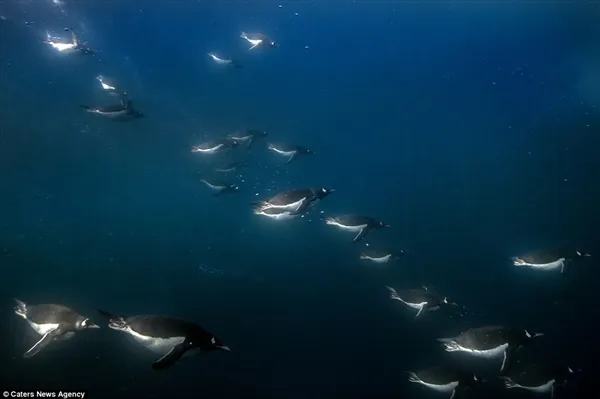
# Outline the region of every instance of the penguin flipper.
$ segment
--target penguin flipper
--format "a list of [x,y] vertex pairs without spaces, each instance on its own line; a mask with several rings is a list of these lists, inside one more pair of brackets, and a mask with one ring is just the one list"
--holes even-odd
[[261,44],[262,44],[262,41],[259,42],[253,45],[249,48],[249,52],[250,51],[255,48]]
[[288,164],[292,162],[296,157],[297,153],[295,152],[294,154],[290,156],[288,160],[287,159],[286,164]]
[[60,327],[52,330],[47,333],[34,345],[26,352],[24,353],[23,358],[30,358],[34,356],[49,345],[55,338],[61,335]]
[[367,234],[369,230],[369,229],[365,227],[366,228],[362,228],[353,240],[353,242],[357,242],[363,239]]
[[254,141],[252,138],[250,138],[246,147],[246,148],[248,151],[251,147]]
[[456,394],[457,391],[456,388],[454,389],[453,390],[449,399],[456,399],[457,395]]
[[511,368],[513,364],[514,358],[517,348],[518,347],[514,345],[510,345],[505,349],[504,354],[503,361],[501,366],[500,373],[501,376],[506,376],[508,372]]
[[307,199],[305,199],[302,202],[295,211],[294,211],[289,214],[293,216],[302,214],[307,209],[311,202]]
[[415,316],[415,317],[419,317],[421,315],[425,308],[425,305],[424,305],[420,307],[416,315]]
[[181,359],[187,350],[190,349],[190,342],[186,340],[186,341],[174,346],[171,350],[151,365],[154,370],[163,370],[171,366]]

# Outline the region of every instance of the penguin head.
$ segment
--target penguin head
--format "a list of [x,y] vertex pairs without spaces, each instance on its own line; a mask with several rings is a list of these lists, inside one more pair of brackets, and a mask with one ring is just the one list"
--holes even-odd
[[583,252],[579,250],[576,250],[576,258],[580,259],[583,258],[590,257],[591,255],[591,254],[587,252]]
[[523,329],[517,340],[519,345],[525,345],[529,343],[535,338],[541,337],[544,336],[544,333],[532,333],[525,329]]
[[390,225],[383,222],[379,222],[379,227],[384,228],[388,228],[392,227]]
[[217,337],[213,336],[210,339],[208,346],[201,349],[208,350],[220,350],[230,352],[231,350],[228,346],[224,345]]
[[77,322],[76,327],[77,330],[100,328],[97,324],[93,323],[89,318],[83,318],[83,319]]
[[279,47],[279,44],[276,42],[270,39],[268,39],[267,42],[269,46],[274,47]]
[[239,186],[238,186],[234,184],[231,184],[228,186],[229,190],[233,191],[237,191],[239,190]]
[[318,199],[322,199],[326,197],[332,193],[336,191],[335,189],[323,188],[317,190],[316,196]]
[[27,314],[27,305],[23,302],[15,298],[16,305],[14,308],[15,314],[24,318],[26,318]]

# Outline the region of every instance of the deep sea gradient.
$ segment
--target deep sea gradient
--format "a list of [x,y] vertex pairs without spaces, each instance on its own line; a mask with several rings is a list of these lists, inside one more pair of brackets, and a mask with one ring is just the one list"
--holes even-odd
[[[559,393],[565,397],[583,397],[597,371],[598,255],[600,184],[600,8],[596,2],[432,1],[99,1],[4,0],[0,6],[0,389],[83,389],[90,398],[448,398],[407,381],[406,371],[452,362],[485,374],[491,381],[468,393],[473,398],[533,398],[531,393],[505,389],[493,378],[495,367],[446,354],[435,340],[481,324],[504,324],[546,333],[535,349],[520,351],[518,369],[530,362],[561,362],[582,369],[582,378]],[[193,356],[160,373],[150,368],[156,356],[107,327],[96,308],[124,314],[165,314],[194,320],[219,336],[233,351]],[[211,171],[214,162],[190,151],[193,145],[244,128],[266,130],[270,140],[291,142],[315,149],[315,155],[288,163],[268,151],[264,139],[248,150],[234,149],[252,165],[235,176],[241,192],[214,198],[199,181],[198,172]],[[12,311],[14,297],[31,304],[54,302],[70,305],[102,325],[23,360],[22,354],[37,340],[34,332]],[[303,218],[279,223],[253,215],[250,203],[285,189],[315,186],[338,190]],[[531,248],[579,247],[593,254],[590,262],[564,276],[514,268],[509,258]],[[441,311],[417,319],[398,302],[389,300],[385,285],[406,288],[433,285],[469,310],[460,318]],[[100,74],[120,81],[145,117],[131,122],[114,122],[84,112],[80,105],[110,102],[95,77]],[[361,213],[386,221],[392,228],[371,233],[364,242],[351,244],[352,236],[325,225],[320,215]],[[95,56],[63,56],[44,43],[46,32],[64,36],[68,26],[98,52]],[[381,267],[357,259],[365,244],[393,246],[407,251],[401,261]],[[279,48],[251,50],[239,32],[264,32],[280,43]],[[206,55],[212,51],[241,59],[242,69],[222,69]]]

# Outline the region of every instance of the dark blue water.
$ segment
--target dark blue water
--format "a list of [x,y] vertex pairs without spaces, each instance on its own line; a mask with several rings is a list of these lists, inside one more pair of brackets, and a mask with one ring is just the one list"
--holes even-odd
[[[562,277],[555,273],[538,273],[512,268],[509,257],[535,248],[570,247],[598,253],[600,84],[599,27],[600,10],[596,4],[485,2],[263,2],[118,2],[37,0],[0,2],[0,324],[0,389],[83,389],[93,398],[201,396],[205,397],[348,398],[445,397],[409,383],[404,372],[452,361],[434,340],[482,324],[505,324],[547,333],[535,350],[520,351],[518,368],[534,362],[568,363],[593,376],[595,369],[598,270],[594,260]],[[106,327],[96,308],[123,314],[165,314],[194,320],[219,336],[233,351],[186,359],[163,373],[151,370],[155,356]],[[241,193],[214,198],[199,181],[198,172],[210,171],[217,162],[190,152],[191,146],[245,127],[268,131],[270,140],[291,142],[315,149],[315,155],[286,164],[259,142],[249,152],[239,147],[225,159],[248,158],[252,167],[234,176]],[[12,310],[14,296],[28,303],[65,303],[104,326],[48,348],[32,359],[21,358],[37,337]],[[249,203],[289,188],[333,187],[338,190],[305,217],[281,223],[253,216]],[[385,284],[405,289],[431,284],[469,309],[465,317],[433,312],[420,319],[388,297]],[[119,80],[145,117],[131,122],[114,122],[83,112],[79,105],[111,102],[94,78],[100,74]],[[351,244],[352,235],[337,231],[321,221],[320,215],[361,213],[383,220],[393,228],[371,233],[364,243]],[[95,56],[63,56],[44,43],[47,32],[69,38],[63,28],[70,27],[97,52]],[[359,261],[358,254],[365,244],[406,249],[402,261],[379,268]],[[471,397],[532,397],[528,392],[504,390],[494,379],[494,368],[457,360],[462,366],[474,367],[492,381],[469,393]],[[251,50],[239,36],[241,31],[266,33],[281,44],[279,48]],[[206,53],[212,51],[240,59],[243,69],[223,69],[212,63]],[[560,393],[566,398],[584,394],[585,377]]]

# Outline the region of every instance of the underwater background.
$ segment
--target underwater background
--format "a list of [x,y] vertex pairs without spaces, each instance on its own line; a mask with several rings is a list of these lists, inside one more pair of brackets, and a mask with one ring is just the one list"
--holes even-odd
[[[163,398],[172,396],[307,398],[444,398],[407,381],[405,371],[437,365],[450,359],[435,340],[481,324],[505,324],[545,332],[544,343],[519,355],[519,361],[564,362],[583,369],[583,377],[561,395],[583,398],[599,368],[597,268],[600,185],[600,6],[596,2],[318,1],[9,1],[0,2],[0,389],[82,389],[92,398],[119,397]],[[156,356],[107,328],[96,308],[122,314],[165,314],[195,321],[220,337],[233,351],[194,356],[161,373],[150,367]],[[251,150],[235,149],[253,164],[235,177],[241,192],[214,198],[199,181],[198,172],[211,169],[213,162],[189,151],[196,144],[246,127],[267,131],[269,139],[293,142],[313,148],[315,155],[286,164],[258,142]],[[30,360],[21,356],[37,339],[13,310],[13,297],[29,303],[63,303],[73,307],[103,327],[54,345]],[[318,205],[318,210],[290,222],[265,221],[253,214],[250,202],[298,187],[332,187],[337,191]],[[564,276],[514,268],[509,258],[532,248],[565,247],[589,250],[592,261]],[[431,284],[467,308],[465,317],[434,312],[418,319],[388,295],[385,285],[408,288]],[[131,122],[114,122],[83,112],[79,104],[107,103],[95,78],[100,74],[118,79],[145,117]],[[393,228],[371,233],[364,242],[351,244],[352,236],[325,225],[320,216],[360,212],[385,221]],[[60,34],[69,26],[99,52],[93,57],[63,57],[44,43],[48,31]],[[357,256],[366,243],[405,249],[406,255],[396,263],[380,266],[363,263]],[[530,398],[533,394],[490,382],[469,393],[470,397]],[[279,42],[280,48],[249,50],[239,32],[264,32]],[[213,50],[241,58],[244,68],[223,70],[206,55]],[[458,363],[492,376],[495,367],[455,357]]]

